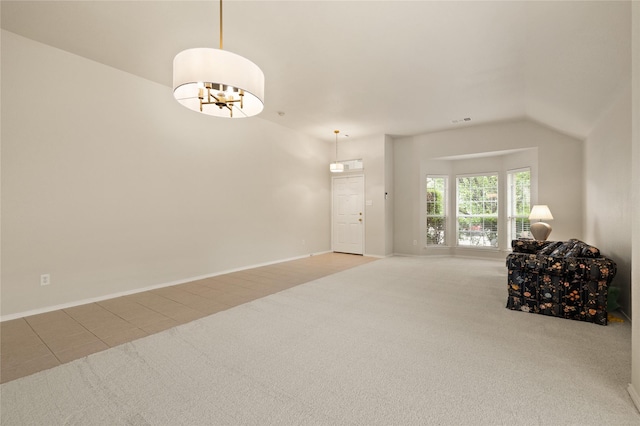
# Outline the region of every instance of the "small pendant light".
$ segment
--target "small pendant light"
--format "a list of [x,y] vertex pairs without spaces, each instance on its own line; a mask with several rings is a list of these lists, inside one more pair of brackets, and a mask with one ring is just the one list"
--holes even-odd
[[335,173],[339,173],[344,171],[344,164],[338,162],[338,138],[339,130],[334,130],[336,140],[335,143],[335,148],[336,152],[335,157],[335,162],[331,163],[330,166],[330,172]]

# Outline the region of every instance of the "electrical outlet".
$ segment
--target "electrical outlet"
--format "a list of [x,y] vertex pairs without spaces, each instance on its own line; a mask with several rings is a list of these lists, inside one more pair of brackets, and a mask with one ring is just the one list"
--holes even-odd
[[51,281],[51,279],[50,274],[42,274],[40,278],[40,285],[43,286],[50,285]]
[[413,240],[413,245],[416,246],[417,244],[417,240]]
[[306,245],[306,240],[304,239],[302,239],[302,245]]

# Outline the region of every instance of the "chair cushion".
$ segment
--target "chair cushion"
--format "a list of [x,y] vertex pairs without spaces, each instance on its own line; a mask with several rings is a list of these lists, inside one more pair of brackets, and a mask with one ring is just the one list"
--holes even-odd
[[516,240],[512,240],[512,243],[511,243],[514,253],[519,253],[536,254],[543,248],[547,246],[552,242],[548,241],[543,241],[528,239],[518,239]]
[[560,241],[556,241],[558,242],[552,242],[548,245],[538,252],[538,254],[543,255],[549,255],[560,246],[564,243]]

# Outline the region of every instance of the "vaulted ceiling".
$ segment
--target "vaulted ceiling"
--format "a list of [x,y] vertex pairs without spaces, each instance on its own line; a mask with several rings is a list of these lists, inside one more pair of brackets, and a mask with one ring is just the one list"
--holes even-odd
[[[631,73],[631,2],[593,1],[508,1],[504,2],[412,1],[254,1],[224,0],[224,49],[244,56],[259,65],[266,75],[265,108],[260,117],[322,139],[333,140],[334,128],[355,137],[373,134],[410,135],[462,126],[527,117],[579,138],[586,137],[600,115],[629,84]],[[173,56],[191,47],[219,47],[218,1],[1,1],[1,28],[164,85],[171,94]]]

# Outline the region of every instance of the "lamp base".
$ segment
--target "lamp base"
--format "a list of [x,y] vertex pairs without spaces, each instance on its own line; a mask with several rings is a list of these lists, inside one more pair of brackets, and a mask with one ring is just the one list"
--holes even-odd
[[551,232],[552,228],[549,224],[542,222],[537,222],[530,225],[530,230],[532,235],[534,236],[535,240],[543,241],[547,240],[547,239]]

